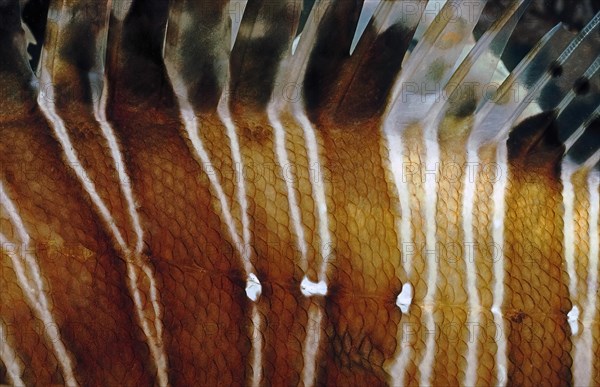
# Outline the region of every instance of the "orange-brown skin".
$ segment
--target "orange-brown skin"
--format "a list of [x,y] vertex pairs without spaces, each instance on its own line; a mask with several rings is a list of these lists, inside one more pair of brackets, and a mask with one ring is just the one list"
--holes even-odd
[[[245,383],[244,370],[249,349],[247,308],[239,262],[226,233],[206,175],[194,159],[179,122],[161,112],[139,114],[130,109],[115,114],[112,122],[121,140],[145,233],[145,252],[156,271],[164,313],[165,337],[172,383]],[[85,194],[65,163],[45,121],[37,116],[18,126],[3,126],[2,178],[36,244],[51,243],[47,250],[35,248],[63,337],[77,362],[76,373],[91,385],[102,379],[129,384],[146,384],[153,373],[145,346],[131,312],[132,304],[122,280],[125,276],[123,259],[111,247],[111,240]],[[322,157],[330,216],[330,228],[335,239],[335,258],[328,270],[331,294],[321,301],[326,313],[324,354],[318,369],[327,384],[386,383],[383,364],[395,355],[397,324],[406,322],[394,302],[404,276],[394,224],[395,200],[386,184],[386,168],[380,157],[380,136],[374,125],[342,131],[338,128],[319,131],[325,149],[335,149]],[[553,175],[528,174],[512,165],[507,196],[505,316],[508,320],[510,380],[519,385],[536,381],[561,384],[570,380],[570,345],[566,314],[570,308],[562,262],[561,186]],[[299,293],[299,282],[303,275],[290,249],[296,244],[290,229],[285,188],[280,176],[269,180],[258,174],[246,179],[257,271],[265,288],[258,307],[265,318],[265,378],[275,384],[298,383],[302,367],[302,345],[310,301]],[[38,384],[61,382],[50,353],[42,349],[41,338],[28,332],[37,329],[12,272],[8,256],[3,253],[3,317],[31,359],[23,359],[31,373],[25,379]],[[461,256],[441,255],[435,314],[436,327],[452,322],[466,323],[465,271]],[[462,183],[442,179],[438,193],[438,242],[447,244],[460,241],[462,231],[460,209]],[[461,382],[456,370],[463,369],[467,332],[461,329],[458,344],[440,330],[433,380]],[[238,128],[245,162],[275,163],[270,137],[256,137],[271,128],[260,118]],[[494,328],[486,327],[478,376],[483,384],[493,379]],[[424,297],[426,256],[418,251],[414,258],[415,300],[411,321],[419,322],[419,300]],[[206,117],[202,131],[215,159],[227,140],[215,117]],[[424,240],[421,216],[423,202],[421,176],[415,176],[413,219],[415,241]],[[489,186],[482,183],[474,208],[484,217],[476,230],[486,230],[490,211]],[[313,212],[310,187],[298,183],[303,214]],[[483,306],[489,307],[491,282],[478,279]],[[234,183],[221,166],[224,189],[232,199]],[[125,218],[121,203],[107,200],[116,219]],[[408,144],[407,160],[418,161],[418,142]],[[92,176],[105,168],[103,162],[85,165]],[[460,161],[461,153],[442,152],[442,160]],[[426,336],[418,330],[416,352],[421,354]],[[110,198],[119,187],[98,183]],[[309,264],[313,271],[321,264],[313,251]],[[410,384],[418,381],[414,364],[408,371]],[[308,169],[306,158],[292,156],[299,166]],[[489,273],[489,262],[481,258],[477,265]],[[289,148],[294,149],[294,142],[301,135],[288,137]],[[318,239],[314,227],[307,227],[311,239]],[[3,231],[12,229],[3,214]],[[476,240],[490,240],[484,231]],[[493,318],[487,313],[481,321],[487,323]],[[64,240],[64,244],[52,247],[56,240]]]
[[[289,111],[280,117],[286,130],[286,146],[296,173],[284,177],[293,178],[308,246],[308,273],[302,270],[288,202],[286,185],[274,149],[274,132],[264,110],[231,105],[244,163],[253,264],[264,289],[257,308],[264,320],[261,332],[253,331],[243,269],[207,173],[217,173],[231,206],[237,229],[241,229],[240,206],[236,198],[240,167],[233,164],[227,133],[216,112],[199,113],[200,136],[214,165],[202,166],[185,131],[173,93],[162,66],[145,58],[136,58],[120,46],[119,25],[110,31],[108,64],[108,117],[120,143],[144,233],[144,257],[154,270],[159,292],[170,383],[174,385],[247,385],[252,372],[249,359],[255,334],[263,336],[263,384],[300,385],[305,362],[303,351],[310,308],[322,308],[324,315],[316,368],[318,385],[386,385],[388,368],[403,345],[412,344],[414,351],[406,370],[406,384],[417,385],[428,332],[423,323],[428,266],[425,248],[424,189],[425,150],[421,129],[413,125],[405,134],[404,162],[418,169],[409,179],[414,247],[412,274],[404,272],[397,228],[400,212],[379,117],[349,123],[321,117],[315,120],[322,173],[316,181],[324,184],[333,244],[327,272],[329,291],[326,297],[304,298],[299,289],[304,274],[316,282],[322,259],[316,206],[303,130]],[[126,260],[65,157],[52,129],[33,101],[9,75],[2,79],[18,96],[3,98],[0,122],[0,178],[30,233],[61,338],[73,357],[76,378],[81,385],[151,385],[157,382],[155,369],[126,284]],[[496,334],[507,337],[509,385],[568,385],[571,381],[571,337],[566,315],[571,308],[563,259],[563,215],[560,180],[553,167],[530,169],[524,160],[510,163],[506,202],[505,241],[501,248],[505,256],[504,325],[499,333],[491,315],[494,253],[488,248],[492,242],[493,180],[480,169],[473,207],[481,330],[478,345],[477,385],[496,384]],[[464,241],[461,212],[465,168],[456,176],[441,175],[437,190],[436,239],[441,245],[434,313],[436,344],[432,383],[456,385],[464,382],[469,317],[463,249],[456,250]],[[128,243],[135,239],[110,152],[88,105],[80,101],[72,68],[57,62],[57,87],[78,103],[56,105],[80,158]],[[24,383],[39,385],[64,383],[57,361],[19,285],[8,252],[3,249],[0,267],[0,317],[8,327],[8,336],[25,368]],[[465,163],[466,133],[458,129],[470,123],[453,122],[457,135],[440,136],[441,165]],[[589,228],[587,193],[583,175],[575,175],[577,237]],[[411,282],[416,290],[409,315],[403,315],[394,303],[403,283]],[[577,243],[578,274],[585,279],[589,246]],[[0,229],[11,241],[19,237],[6,212],[1,212]],[[478,152],[482,166],[495,162],[496,146],[488,146]],[[133,93],[131,83],[142,68],[148,92]],[[0,364],[0,383],[8,382],[6,371]],[[598,322],[594,330],[596,352],[598,347]],[[597,366],[593,380],[600,384]],[[458,331],[446,329],[456,323]]]

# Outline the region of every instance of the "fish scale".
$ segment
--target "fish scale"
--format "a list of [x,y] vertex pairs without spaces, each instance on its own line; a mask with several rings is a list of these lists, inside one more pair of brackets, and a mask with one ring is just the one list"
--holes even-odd
[[385,0],[378,2],[317,1],[312,7],[299,1],[220,1],[203,5],[186,1],[50,1],[41,59],[34,75],[28,63],[27,45],[35,43],[21,24],[21,2],[11,0],[0,5],[1,152],[0,383],[19,385],[529,385],[592,385],[600,383],[599,349],[598,246],[597,50],[600,13],[577,35],[556,26],[508,77],[499,57],[530,1],[514,2],[478,41],[471,37],[487,2]]

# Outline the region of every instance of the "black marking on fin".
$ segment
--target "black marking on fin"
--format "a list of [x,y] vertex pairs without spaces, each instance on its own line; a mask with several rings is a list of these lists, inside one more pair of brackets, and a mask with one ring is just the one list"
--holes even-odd
[[583,164],[596,152],[600,149],[600,117],[599,117],[592,121],[580,138],[573,144],[572,148],[568,151],[566,156],[578,164]]
[[[411,43],[421,15],[414,17],[413,25],[404,17],[401,23],[395,23],[384,31],[377,31],[374,20],[370,20],[352,56],[343,64],[350,70],[341,74],[340,92],[337,103],[335,102],[333,115],[336,122],[344,123],[351,122],[361,122],[375,117],[383,112],[388,101],[395,80],[401,69],[403,60]],[[397,3],[382,9],[386,12],[391,12],[393,6],[402,6],[403,4]],[[420,8],[421,14],[425,8],[424,3]],[[378,16],[380,8],[374,14]]]
[[222,94],[227,77],[229,58],[229,40],[230,36],[228,28],[230,21],[227,6],[227,2],[222,0],[203,3],[187,0],[176,0],[171,3],[165,42],[165,60],[178,62],[180,75],[188,88],[187,93],[188,100],[197,111],[214,111]]
[[231,55],[231,65],[230,100],[233,114],[239,113],[244,109],[265,109],[275,88],[275,93],[283,93],[286,85],[275,85],[275,81],[281,60],[291,47],[292,40],[296,33],[301,12],[301,3],[297,0],[288,0],[275,3],[269,0],[248,2],[238,36]]
[[146,1],[134,0],[125,20],[121,23],[115,17],[111,17],[108,42],[107,63],[107,70],[111,84],[111,96],[109,100],[109,110],[126,101],[127,105],[136,106],[141,111],[143,107],[152,108],[161,106],[175,107],[175,99],[166,72],[162,56],[166,25],[168,13],[168,4],[161,0],[150,0]]
[[333,0],[334,4],[328,8],[318,29],[316,42],[310,53],[303,85],[303,91],[308,117],[314,122],[319,120],[319,115],[323,108],[330,105],[338,90],[338,79],[344,62],[350,57],[349,51],[361,11],[363,0]]
[[[513,129],[510,133],[507,144],[509,161],[519,161],[528,167],[537,167],[542,168],[553,167],[557,167],[561,158],[565,151],[565,147],[559,136],[559,129],[556,123],[556,113],[553,111],[547,111],[527,118]],[[557,168],[554,172],[558,172]]]
[[18,0],[9,0],[0,3],[0,122],[18,120],[35,108],[35,92],[31,86],[33,73],[28,63],[24,33],[21,26],[21,10]]

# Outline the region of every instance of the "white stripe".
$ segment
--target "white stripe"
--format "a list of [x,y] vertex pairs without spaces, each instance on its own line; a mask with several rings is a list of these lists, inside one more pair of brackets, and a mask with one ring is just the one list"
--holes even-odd
[[3,182],[0,181],[0,203],[2,203],[6,210],[12,223],[16,229],[22,244],[28,245],[30,241],[30,238],[20,217],[17,210],[5,191],[3,186]]
[[[179,74],[169,66],[166,67],[172,71],[168,71],[174,89],[175,89],[185,130],[189,137],[194,151],[204,165],[211,165],[210,159],[202,141],[199,135],[199,125],[198,120],[188,99],[188,91],[183,80],[181,79]],[[227,199],[219,180],[218,176],[214,173],[207,173],[209,179],[220,204],[224,219],[226,225],[230,236],[241,258],[246,276],[253,272],[251,264],[248,258],[248,253],[243,251],[247,249],[245,249],[236,228]]]
[[252,303],[252,318],[253,330],[251,335],[252,341],[252,352],[251,356],[252,360],[252,379],[250,385],[255,387],[259,386],[262,379],[263,372],[262,367],[262,353],[263,349],[262,326],[262,319],[257,307],[256,303]]
[[[167,357],[163,347],[163,338],[162,313],[158,297],[157,285],[151,268],[141,258],[143,247],[143,232],[133,196],[130,179],[125,169],[124,160],[113,130],[106,117],[106,104],[108,93],[108,82],[104,78],[103,83],[104,87],[98,105],[94,103],[94,115],[109,146],[118,176],[122,192],[127,202],[129,215],[131,219],[136,236],[135,250],[133,254],[135,265],[131,263],[129,259],[126,260],[129,290],[133,296],[137,314],[143,331],[147,338],[150,349],[157,371],[158,383],[162,386],[168,385]],[[150,299],[154,314],[151,318],[154,322],[155,337],[149,328],[138,285],[138,271],[140,267],[150,284]],[[124,253],[129,254],[129,248]]]
[[227,135],[230,141],[230,147],[233,161],[235,165],[240,167],[239,184],[236,184],[236,189],[238,201],[241,209],[242,231],[244,259],[250,262],[251,249],[249,248],[251,239],[248,212],[248,207],[245,180],[243,170],[244,170],[239,143],[235,127],[232,120],[228,105],[228,92],[223,92],[217,108],[218,114],[222,122],[225,126],[227,130]]
[[[327,291],[327,268],[331,254],[325,254],[331,249],[331,237],[328,224],[328,212],[324,188],[324,184],[322,170],[319,158],[318,147],[315,130],[301,107],[297,103],[294,107],[294,117],[303,129],[309,164],[309,170],[313,171],[312,165],[316,170],[316,175],[311,176],[311,184],[313,196],[317,205],[318,226],[321,243],[322,263],[318,278],[320,283],[323,284],[325,289],[319,294],[326,295]],[[318,348],[321,337],[320,333],[320,329],[309,329],[307,333],[305,340],[303,353],[304,359],[303,380],[308,381],[312,378],[312,382],[304,386],[312,386],[314,382]],[[323,312],[320,309],[317,316],[320,328],[320,320]],[[313,322],[315,319],[309,319],[309,328]]]
[[590,386],[593,384],[591,378],[594,372],[594,367],[598,367],[597,360],[594,354],[594,342],[592,326],[597,318],[596,314],[597,310],[598,274],[600,253],[600,238],[598,226],[598,222],[600,215],[600,195],[598,190],[600,182],[600,175],[596,172],[591,172],[588,177],[589,203],[590,201],[589,214],[589,242],[590,250],[589,252],[587,301],[583,311],[583,331],[581,336],[575,339],[575,351],[573,363],[574,368],[573,377],[573,386]]
[[[35,314],[41,321],[45,325],[44,334],[54,351],[55,355],[64,377],[64,381],[67,386],[79,386],[74,376],[73,367],[70,356],[62,341],[58,327],[49,309],[44,289],[38,287],[37,281],[32,282],[27,278],[27,274],[33,277],[37,280],[35,272],[39,272],[35,256],[28,252],[29,246],[22,244],[21,249],[24,253],[23,257],[16,253],[16,248],[11,250],[7,250],[6,253],[11,259],[20,286],[27,298],[28,303],[32,308]],[[17,245],[9,241],[4,234],[0,233],[0,244],[4,246],[12,245],[16,247]],[[57,327],[51,338],[50,336],[49,327]],[[29,268],[29,274],[22,264],[23,260]]]
[[573,309],[569,313],[569,323],[571,327],[571,331],[573,335],[577,334],[578,328],[578,318],[577,292],[578,280],[575,265],[575,243],[574,208],[574,188],[571,180],[574,172],[576,171],[576,165],[567,158],[562,161],[561,178],[563,189],[562,193],[564,210],[564,229],[563,233],[564,237],[564,252],[567,272],[569,279],[569,295],[573,305]]
[[108,226],[113,236],[121,249],[126,250],[127,246],[110,213],[96,191],[95,186],[91,179],[81,164],[69,137],[63,121],[56,113],[54,103],[54,89],[49,74],[49,70],[44,66],[41,71],[41,83],[45,85],[44,94],[39,94],[37,100],[41,110],[50,122],[55,134],[61,145],[67,159],[67,163],[75,173],[86,191],[90,196],[94,204],[98,209],[102,218]]
[[[437,250],[436,221],[437,189],[437,181],[439,161],[440,160],[439,147],[435,134],[429,133],[425,133],[424,137],[426,150],[426,170],[431,172],[435,171],[435,176],[427,175],[424,183],[425,193],[426,250],[428,271],[427,282],[427,291],[424,300],[424,311],[427,329],[431,332],[435,330],[433,315],[433,309],[435,301],[436,289],[438,273]],[[433,365],[435,354],[435,335],[430,333],[427,338],[425,353],[419,366],[420,376],[420,386],[431,385],[431,376],[433,369]]]
[[[43,323],[45,327],[58,327],[50,311],[43,284],[37,259],[33,254],[29,252],[29,242],[30,238],[24,227],[21,231],[25,233],[21,240],[20,248],[23,253],[23,257],[16,253],[16,249],[6,251],[7,255],[11,258],[19,284],[34,312]],[[76,386],[78,385],[74,375],[70,357],[59,336],[60,332],[56,330],[57,337],[52,338],[48,336],[48,328],[44,332],[54,351],[58,362],[63,374],[65,384],[69,386]],[[15,225],[18,228],[23,225],[22,220],[16,211],[14,204],[6,194],[2,184],[0,184],[1,202],[9,214]],[[17,244],[9,242],[8,238],[0,232],[0,245],[5,246],[13,245],[16,248]],[[28,272],[22,265],[23,260],[27,266]],[[27,272],[32,277],[33,281],[28,279]]]
[[506,386],[507,382],[507,348],[503,317],[502,316],[502,307],[504,296],[504,232],[505,210],[505,200],[506,188],[508,180],[508,157],[506,141],[501,141],[497,146],[497,152],[496,156],[499,167],[500,175],[493,186],[493,192],[492,196],[494,205],[493,209],[492,232],[493,248],[499,247],[499,257],[494,256],[493,263],[494,278],[493,295],[493,304],[491,310],[494,317],[494,323],[499,331],[496,335],[496,343],[497,347],[496,358],[496,362],[498,386]]
[[294,116],[303,128],[310,169],[312,171],[312,165],[316,170],[316,176],[311,176],[311,182],[312,190],[317,207],[319,236],[320,236],[322,253],[323,259],[319,276],[319,281],[326,281],[326,276],[327,266],[332,254],[325,255],[326,249],[329,250],[332,245],[328,222],[328,211],[325,193],[322,170],[318,152],[318,146],[315,131],[304,111],[296,104],[294,108]]
[[0,319],[0,360],[4,363],[9,379],[14,386],[20,387],[25,385],[21,377],[23,373],[23,367],[20,360],[16,355],[14,349],[9,345],[6,329],[4,322]]
[[[253,301],[252,308],[253,335],[252,340],[252,375],[251,386],[258,386],[262,378],[262,356],[263,342],[261,330],[262,326],[262,319],[258,311],[256,303],[262,291],[262,287],[257,277],[254,273],[251,257],[249,220],[247,210],[248,205],[244,178],[242,173],[240,186],[236,186],[237,190],[237,197],[241,208],[242,226],[242,241],[235,225],[227,199],[218,177],[213,173],[207,173],[212,186],[219,200],[225,223],[231,238],[241,258],[246,277],[246,295]],[[210,165],[210,159],[199,134],[200,127],[194,111],[189,101],[187,88],[175,66],[166,60],[168,74],[177,96],[180,110],[185,129],[190,139],[194,151],[204,165]],[[227,91],[221,95],[218,107],[218,114],[226,128],[234,164],[243,168],[240,148],[236,131],[228,108]]]
[[463,223],[464,239],[465,245],[463,249],[467,275],[467,292],[469,303],[469,322],[474,328],[474,334],[469,336],[466,360],[466,366],[464,386],[475,386],[477,379],[477,369],[478,365],[477,348],[480,321],[479,316],[480,301],[477,288],[477,283],[475,263],[475,242],[473,232],[473,214],[479,159],[477,154],[477,150],[470,146],[467,150],[467,158],[468,166],[473,166],[474,172],[472,176],[470,171],[465,173],[465,177],[463,191],[463,214],[462,212]]
[[[308,268],[307,253],[307,247],[301,217],[300,208],[297,201],[293,179],[287,177],[283,175],[286,184],[288,201],[292,223],[296,236],[296,241],[300,254],[301,259],[300,264],[301,269],[306,272]],[[271,102],[267,110],[270,123],[274,130],[275,149],[280,167],[282,171],[290,164],[287,149],[285,145],[285,131],[279,119],[279,111],[277,113],[276,102]]]
[[317,377],[316,370],[316,366],[318,359],[318,350],[321,337],[321,329],[323,313],[320,307],[314,304],[311,304],[308,315],[307,336],[304,346],[303,356],[304,364],[302,374],[303,386],[308,387],[314,385]]
[[[156,343],[145,317],[140,293],[137,284],[137,274],[131,266],[130,258],[131,254],[130,250],[117,227],[114,219],[98,194],[90,177],[82,166],[74,149],[63,121],[57,114],[53,103],[54,93],[52,84],[49,80],[49,71],[45,66],[42,70],[42,78],[47,86],[45,90],[46,94],[38,96],[38,103],[42,111],[49,121],[64,151],[69,165],[75,172],[87,193],[88,193],[103,219],[108,226],[117,243],[117,248],[121,250],[126,258],[130,292],[132,292],[137,312],[144,332],[148,339],[148,343],[157,368],[159,384],[163,386],[168,384],[166,373],[166,356],[162,349],[162,343]],[[94,112],[104,134],[107,138],[122,183],[129,180],[124,172],[124,164],[119,154],[116,159],[114,154],[118,152],[118,148],[111,147],[111,136],[116,145],[112,131],[108,126],[105,115],[106,94],[103,94],[104,103],[101,109],[94,108]],[[159,342],[162,336],[162,325],[160,319],[159,303],[156,298],[156,291],[151,288],[151,297],[155,312],[153,318]],[[136,250],[141,250],[143,243],[141,229],[137,216],[132,215],[134,208],[130,208],[130,214],[134,220],[134,228],[138,237]],[[143,268],[152,286],[156,286],[151,273],[148,268]],[[133,197],[125,191],[126,199],[133,205]],[[137,264],[143,267],[138,257]]]
[[138,214],[137,215],[136,207],[131,186],[131,181],[125,169],[125,165],[119,145],[117,142],[114,132],[107,119],[106,114],[106,106],[108,91],[108,82],[104,78],[103,83],[104,87],[100,98],[99,105],[94,104],[94,115],[101,128],[102,132],[108,143],[118,176],[122,191],[125,197],[127,203],[130,216],[136,236],[136,240],[135,253],[140,254],[143,249],[143,232]]
[[[398,205],[399,221],[395,222],[398,232],[401,255],[402,265],[408,280],[411,280],[412,264],[412,251],[405,255],[405,247],[413,246],[411,222],[412,213],[410,205],[410,196],[407,184],[404,180],[403,170],[404,160],[404,145],[400,135],[384,128],[383,130],[387,143],[388,155],[392,174],[399,199]],[[401,347],[400,352],[396,357],[390,371],[390,385],[395,386],[404,386],[404,381],[406,369],[412,356],[412,349],[410,345],[402,345],[400,337],[398,341]],[[386,125],[389,125],[386,119]]]

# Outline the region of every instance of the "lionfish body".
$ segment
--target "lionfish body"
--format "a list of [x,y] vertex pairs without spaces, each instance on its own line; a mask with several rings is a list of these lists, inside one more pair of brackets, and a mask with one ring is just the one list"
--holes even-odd
[[0,2],[1,161],[0,382],[18,385],[490,385],[600,385],[599,214],[598,69],[599,14],[578,34],[554,27],[508,76],[499,58],[529,2],[515,1],[476,42],[472,34],[486,2],[449,1],[433,13],[426,1],[321,1],[303,12],[301,1],[139,1],[51,0],[39,64],[35,75],[27,62],[28,27],[22,23],[18,1]]

